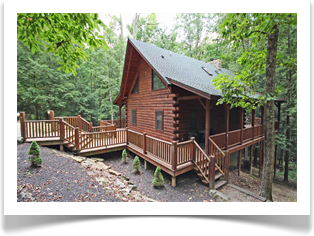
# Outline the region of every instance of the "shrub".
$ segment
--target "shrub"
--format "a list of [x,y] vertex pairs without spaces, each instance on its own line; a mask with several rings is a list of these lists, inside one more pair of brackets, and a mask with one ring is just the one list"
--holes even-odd
[[39,165],[43,163],[42,159],[40,155],[40,150],[38,145],[36,141],[33,141],[31,144],[30,148],[29,149],[28,155],[28,159],[31,163],[31,166],[34,166]]
[[164,179],[161,173],[161,168],[158,166],[155,171],[153,183],[154,186],[160,188],[158,187],[162,187],[164,184]]
[[138,156],[135,156],[133,163],[133,169],[135,172],[139,172],[140,167],[141,169],[140,161]]
[[126,163],[128,158],[127,157],[127,153],[125,148],[122,153],[122,162],[125,163]]

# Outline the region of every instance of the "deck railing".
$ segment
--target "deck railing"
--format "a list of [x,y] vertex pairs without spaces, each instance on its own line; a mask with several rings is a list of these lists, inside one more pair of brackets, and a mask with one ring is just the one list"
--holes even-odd
[[157,157],[162,160],[169,164],[171,164],[171,145],[173,145],[169,142],[152,137],[147,135],[146,138],[146,151]]
[[177,144],[177,165],[183,164],[188,162],[192,160],[193,156],[193,153],[191,156],[191,152],[193,152],[193,147],[194,143],[193,140],[189,140],[189,141],[182,142]]
[[36,138],[55,137],[59,137],[60,135],[60,130],[59,121],[57,120],[30,120],[28,121],[24,121],[25,138]]
[[127,138],[126,129],[121,129],[119,130],[99,132],[80,133],[79,137],[79,141],[81,145],[80,149],[82,150],[87,149],[91,149],[101,147],[105,147],[119,144],[126,143],[127,142]]
[[98,132],[111,131],[116,130],[116,126],[114,125],[107,125],[103,126],[96,126],[92,127],[92,131],[94,132]]
[[100,120],[100,126],[101,124],[101,123],[110,124],[115,124],[117,128],[125,128],[126,127],[125,123],[126,125],[126,121],[125,119],[121,119],[121,127],[120,126],[120,120],[118,119],[114,120]]
[[81,128],[80,126],[81,130],[82,130],[86,132],[90,132],[91,131],[90,128],[90,122],[89,122],[83,118],[81,116]]
[[128,129],[127,133],[128,137],[127,136],[128,142],[129,142],[137,146],[138,147],[143,148],[143,134],[138,132],[134,131]]
[[224,175],[223,168],[224,170],[224,159],[225,155],[222,151],[217,145],[210,137],[209,139],[209,156],[214,156],[215,158],[215,164],[217,169]]

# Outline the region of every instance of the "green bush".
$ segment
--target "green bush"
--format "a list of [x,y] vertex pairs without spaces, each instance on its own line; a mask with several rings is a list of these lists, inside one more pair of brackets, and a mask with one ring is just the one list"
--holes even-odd
[[155,171],[153,183],[154,186],[160,188],[158,187],[162,187],[164,184],[164,179],[161,173],[161,168],[158,166]]
[[122,162],[125,163],[126,163],[128,158],[127,155],[126,149],[124,149],[122,153]]
[[135,156],[133,163],[133,169],[135,172],[139,172],[140,167],[141,169],[140,161],[138,156]]
[[28,160],[31,162],[31,166],[34,166],[39,165],[43,163],[42,159],[40,155],[40,150],[38,145],[36,141],[33,141],[31,144],[30,148],[29,149],[28,156]]

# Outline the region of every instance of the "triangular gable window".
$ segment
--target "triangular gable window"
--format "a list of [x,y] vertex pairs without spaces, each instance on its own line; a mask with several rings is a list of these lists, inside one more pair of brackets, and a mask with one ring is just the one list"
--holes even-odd
[[137,76],[137,80],[133,88],[132,93],[132,94],[137,93],[139,93],[139,79]]
[[154,71],[152,69],[152,90],[160,89],[165,88],[164,84],[162,82]]

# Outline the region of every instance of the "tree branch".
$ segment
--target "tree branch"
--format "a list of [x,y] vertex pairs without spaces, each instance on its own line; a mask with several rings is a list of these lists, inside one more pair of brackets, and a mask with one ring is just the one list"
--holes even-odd
[[253,33],[257,33],[266,34],[267,36],[267,33],[262,31],[256,31],[258,30],[254,31],[251,31],[248,36],[249,36]]

